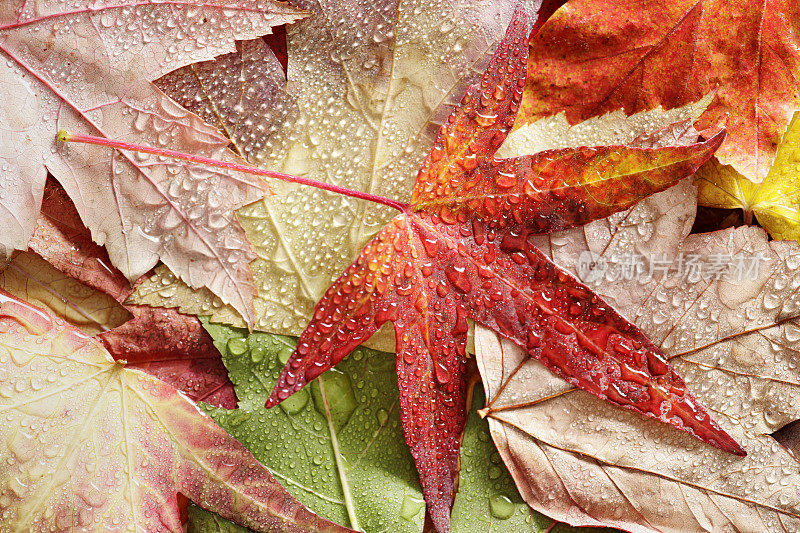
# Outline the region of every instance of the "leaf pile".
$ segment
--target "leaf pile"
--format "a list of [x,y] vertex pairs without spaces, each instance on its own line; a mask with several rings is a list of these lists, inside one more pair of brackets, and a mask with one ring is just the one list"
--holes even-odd
[[[365,531],[386,531],[419,532],[423,530],[425,507],[412,459],[402,440],[394,361],[390,354],[359,348],[336,369],[324,374],[307,389],[283,404],[281,409],[264,410],[263,405],[295,343],[294,339],[210,324],[206,326],[219,346],[241,399],[239,409],[231,411],[216,409],[208,411],[214,419],[240,441],[279,478],[293,495],[323,517]],[[459,487],[453,510],[453,531],[518,531],[522,528],[544,529],[552,521],[533,512],[522,500],[491,442],[487,422],[480,419],[473,406],[464,432]],[[202,531],[219,527],[220,518],[195,508],[190,511],[190,530]],[[478,391],[474,403],[482,403],[482,394]]]
[[[4,292],[0,300],[0,403],[7,403],[0,507],[4,523],[42,528],[178,529],[185,498],[251,528],[296,531],[345,530],[305,509],[355,529],[412,531],[540,528],[546,524],[528,505],[569,523],[641,530],[794,529],[800,526],[796,457],[771,436],[797,422],[797,245],[767,241],[762,231],[748,227],[689,237],[696,191],[682,179],[696,172],[702,202],[752,211],[774,236],[797,237],[796,129],[790,120],[798,105],[800,9],[787,1],[756,6],[704,0],[657,7],[637,0],[619,6],[590,0],[531,2],[529,6],[473,0],[348,2],[215,0],[194,6],[147,0],[124,4],[15,0],[0,11],[0,78],[12,88],[0,107],[0,162],[9,177],[0,201],[7,214],[0,241],[8,260],[0,286],[77,324],[95,339]],[[50,143],[57,128],[253,164],[391,198],[400,210],[281,182],[272,192],[258,179],[124,151]],[[676,273],[611,283],[597,270],[649,251],[706,262],[763,254],[756,280],[688,278]],[[522,495],[518,495],[488,440],[485,426],[468,407],[474,367],[466,355],[470,319],[479,323],[475,350],[489,401],[481,411]],[[287,71],[261,38],[271,27],[304,19],[287,29]],[[190,528],[231,528],[221,517],[192,506]],[[228,368],[198,319],[162,305],[231,325],[300,335],[298,340],[204,322]],[[396,363],[358,345],[365,341],[397,352]],[[222,429],[176,389],[205,402]],[[549,21],[527,22],[540,4]],[[154,276],[131,285],[161,260]],[[257,459],[287,485],[287,493]]]
[[[709,142],[653,149],[617,147],[570,149],[505,160],[492,159],[514,121],[525,77],[528,28],[523,18],[516,19],[479,84],[472,85],[439,134],[419,174],[409,209],[389,223],[323,297],[267,404],[275,405],[334,365],[388,321],[394,322],[397,342],[401,410],[406,440],[415,458],[432,519],[438,530],[447,531],[458,458],[458,445],[465,421],[465,357],[467,318],[474,318],[513,338],[560,375],[603,398],[669,422],[720,447],[741,454],[741,448],[697,405],[681,380],[644,336],[578,283],[559,271],[526,241],[528,236],[574,226],[625,208],[692,173],[721,144],[724,134],[711,134]],[[197,95],[198,87],[184,82],[183,89]],[[245,65],[244,50],[230,60]],[[223,119],[222,125],[239,124],[236,120]],[[163,278],[149,281],[162,288]]]
[[[362,3],[305,0],[294,4],[312,13],[308,18],[288,27],[288,74],[274,72],[279,66],[269,49],[257,43],[244,45],[239,52],[159,80],[157,85],[175,100],[231,135],[232,144],[252,163],[267,168],[395,198],[408,197],[418,169],[437,132],[469,84],[477,80],[507,26],[513,10],[513,3],[476,0],[445,0],[432,4],[426,0],[384,0]],[[337,276],[394,215],[385,207],[314,189],[282,183],[270,183],[275,194],[237,211],[258,258],[252,264],[257,290],[255,329],[298,336],[312,316],[314,305]],[[240,326],[246,325],[236,311],[207,291],[192,291],[165,268],[158,268],[157,275],[138,288],[134,302],[180,309],[187,314],[211,315],[213,320]],[[381,334],[372,345],[391,352],[393,336]],[[194,83],[195,71],[202,80],[213,79],[215,83]]]
[[191,286],[209,288],[249,318],[255,291],[248,266],[253,254],[232,211],[264,194],[264,185],[250,177],[225,176],[205,169],[162,165],[152,158],[135,157],[97,148],[75,147],[54,151],[53,134],[61,128],[224,157],[227,140],[159,92],[149,81],[194,61],[208,59],[233,48],[234,39],[251,38],[268,32],[271,26],[295,21],[303,14],[283,3],[272,1],[215,0],[195,6],[145,0],[136,0],[123,5],[108,1],[94,2],[90,8],[81,2],[11,0],[0,11],[0,77],[8,95],[0,104],[0,160],[6,180],[1,200],[4,216],[0,231],[0,247],[8,257],[14,249],[26,249],[41,203],[48,170],[69,194],[98,244],[106,245],[112,262],[132,281],[150,270],[160,258]]

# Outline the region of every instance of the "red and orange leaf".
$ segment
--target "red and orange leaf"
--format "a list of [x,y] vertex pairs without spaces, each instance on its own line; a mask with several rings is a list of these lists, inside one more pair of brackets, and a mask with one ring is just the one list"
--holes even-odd
[[480,81],[470,86],[466,91],[459,105],[452,112],[448,120],[441,128],[428,155],[420,168],[412,195],[412,204],[424,198],[443,196],[442,186],[446,186],[451,180],[487,162],[502,144],[513,125],[522,97],[526,76],[526,63],[528,55],[528,24],[526,16],[515,16],[510,23],[505,37],[499,44]]
[[[134,305],[123,305],[135,318],[98,336],[114,358],[125,361],[131,367],[141,368],[182,391],[194,400],[207,402],[219,407],[235,408],[237,404],[235,393],[219,354],[210,337],[196,317],[182,314],[173,309],[165,309]],[[57,181],[49,177],[46,183],[42,206],[29,247],[62,272],[86,285],[109,295],[122,304],[130,294],[133,288],[123,274],[112,266],[105,248],[95,244],[68,195]]]
[[[628,207],[643,197],[674,184],[708,159],[725,136],[722,131],[709,141],[682,148],[651,149],[597,148],[545,154],[503,162],[492,158],[514,120],[524,69],[527,23],[523,12],[518,11],[479,85],[472,86],[439,135],[419,174],[412,201],[367,246],[323,296],[266,404],[273,407],[338,362],[387,322],[393,322],[397,341],[397,366],[404,435],[417,465],[429,513],[437,532],[449,531],[449,514],[458,467],[459,444],[465,421],[466,337],[470,318],[506,336],[571,383],[605,400],[668,423],[724,450],[744,456],[744,450],[708,415],[654,344],[588,288],[549,261],[528,239],[537,232],[582,223]],[[542,173],[550,189],[517,204],[511,199],[525,193],[525,183],[536,183]],[[486,200],[499,192],[499,179],[513,180],[516,192],[489,209]],[[545,228],[535,230],[531,212],[544,214]],[[470,204],[468,181],[481,196],[479,205]],[[558,203],[558,191],[568,191]]]
[[547,233],[580,225],[625,209],[689,176],[719,148],[725,138],[725,132],[715,126],[708,142],[685,146],[664,147],[658,150],[625,146],[571,148],[541,152],[535,155],[504,159],[493,157],[514,124],[526,79],[525,63],[528,56],[527,24],[520,18],[514,18],[508,29],[508,37],[498,48],[479,83],[468,88],[460,103],[440,130],[429,154],[421,166],[411,198],[412,209],[437,212],[444,220],[452,220],[456,213],[463,212],[494,220],[510,218],[541,233]]
[[624,146],[608,146],[551,150],[534,155],[505,159],[493,159],[462,175],[459,180],[442,179],[436,190],[438,195],[424,199],[419,195],[413,205],[415,209],[437,212],[446,220],[461,212],[487,219],[508,218],[539,233],[547,233],[581,225],[631,207],[648,196],[666,189],[694,173],[700,165],[709,159],[725,138],[725,130],[719,130],[710,140],[689,145],[649,149]]
[[800,73],[800,4],[793,0],[771,0],[764,2],[713,0],[681,0],[665,3],[630,0],[623,2],[596,0],[570,0],[549,19],[531,41],[527,83],[520,114],[524,123],[564,111],[570,124],[622,108],[628,114],[661,106],[670,109],[698,100],[709,92],[716,91],[714,99],[700,119],[700,130],[729,115],[729,137],[715,156],[752,180],[761,182],[771,166],[780,140],[800,102],[797,81]]

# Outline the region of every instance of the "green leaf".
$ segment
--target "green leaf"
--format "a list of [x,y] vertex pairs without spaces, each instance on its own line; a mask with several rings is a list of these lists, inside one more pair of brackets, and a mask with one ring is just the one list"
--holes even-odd
[[[295,339],[263,333],[247,334],[246,330],[211,324],[205,324],[222,355],[240,400],[237,411],[204,407],[218,423],[248,448],[298,500],[333,521],[366,531],[418,532],[422,530],[425,514],[416,470],[403,438],[398,406],[394,355],[362,348],[357,350],[335,370],[329,371],[308,387],[277,408],[266,410],[264,404],[294,345]],[[196,512],[191,515],[194,531],[219,531],[218,518]]]
[[[366,531],[419,532],[423,529],[425,507],[412,459],[404,442],[398,411],[394,355],[364,348],[357,349],[335,369],[328,372],[277,408],[266,410],[263,406],[295,342],[294,338],[255,332],[248,335],[244,330],[202,321],[220,350],[239,399],[239,410],[225,410],[203,406],[219,424],[246,446],[296,498],[320,515],[336,522]],[[553,524],[552,520],[532,510],[520,496],[490,437],[487,421],[480,418],[475,410],[484,404],[483,392],[477,387],[465,432],[461,454],[461,476],[452,516],[453,532],[490,532],[544,531]],[[189,533],[232,532],[246,531],[214,514],[192,505],[189,515]]]
[[477,532],[512,533],[523,531],[542,532],[552,525],[553,521],[531,509],[523,500],[496,449],[489,432],[488,421],[479,417],[475,409],[484,407],[484,394],[479,385],[474,388],[473,405],[468,418],[461,449],[461,466],[458,492],[455,499],[451,517],[452,533],[473,533]]

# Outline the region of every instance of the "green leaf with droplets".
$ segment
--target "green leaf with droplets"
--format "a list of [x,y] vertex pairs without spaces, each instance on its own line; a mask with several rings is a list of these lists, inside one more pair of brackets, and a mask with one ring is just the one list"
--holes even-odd
[[[425,515],[421,491],[412,458],[405,444],[400,423],[394,355],[361,348],[355,351],[352,356],[276,409],[267,410],[263,407],[280,371],[294,348],[294,339],[257,332],[248,335],[245,330],[212,324],[205,323],[222,355],[239,398],[239,410],[206,408],[215,421],[246,446],[296,498],[319,514],[336,522],[367,531],[418,532],[422,530]],[[221,530],[207,522],[218,521],[217,517],[194,512],[191,520],[195,531]]]
[[[243,330],[203,321],[222,354],[238,395],[240,408],[232,411],[205,407],[214,419],[253,452],[296,498],[323,517],[347,525],[350,519],[340,472],[344,473],[358,527],[365,531],[422,531],[425,507],[410,454],[404,444],[399,419],[394,356],[361,347],[335,369],[324,374],[309,387],[282,404],[280,409],[264,410],[263,404],[294,345],[293,338],[261,333],[248,334]],[[523,501],[492,443],[487,424],[473,409],[467,423],[461,455],[461,480],[453,511],[453,532],[490,531],[494,532],[543,531],[552,524],[551,520],[535,512]],[[245,531],[234,524],[194,506],[190,511],[189,532],[200,533]],[[476,387],[474,406],[483,406],[483,393]]]
[[520,531],[542,532],[552,525],[552,520],[531,509],[523,500],[492,442],[487,421],[479,417],[475,409],[484,406],[484,395],[479,385],[474,390],[473,407],[468,417],[461,448],[461,468],[459,478],[459,489],[455,499],[451,516],[452,533],[472,533],[476,532],[513,533]]

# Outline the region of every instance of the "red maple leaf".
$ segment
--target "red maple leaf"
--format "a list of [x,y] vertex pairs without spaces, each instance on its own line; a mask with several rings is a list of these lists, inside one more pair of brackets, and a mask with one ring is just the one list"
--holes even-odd
[[525,14],[518,10],[480,82],[471,86],[440,132],[419,173],[410,204],[388,203],[402,211],[367,246],[323,296],[266,405],[274,406],[335,365],[388,321],[394,324],[397,343],[397,370],[405,438],[415,459],[428,509],[437,532],[449,531],[449,512],[457,476],[460,440],[465,422],[468,317],[511,339],[561,377],[596,396],[663,421],[727,451],[744,456],[744,450],[714,422],[671,367],[658,347],[588,288],[552,263],[527,238],[532,235],[576,226],[627,208],[693,173],[723,141],[723,131],[703,143],[652,150],[618,146],[556,150],[501,161],[492,157],[514,123],[526,77],[528,32]]

